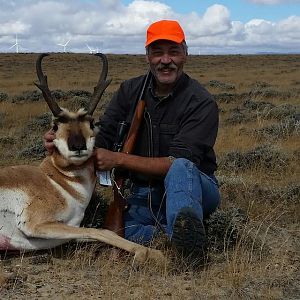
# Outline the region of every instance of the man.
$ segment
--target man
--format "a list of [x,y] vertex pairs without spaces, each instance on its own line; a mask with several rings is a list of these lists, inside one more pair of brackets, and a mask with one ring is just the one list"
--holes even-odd
[[[116,135],[118,123],[122,121],[127,121],[132,115],[133,106],[139,94],[145,79],[145,75],[125,81],[113,97],[100,122],[100,131],[96,138],[95,160],[97,169],[101,171],[119,168],[128,170],[132,182],[131,195],[127,198],[129,207],[125,214],[125,238],[144,244],[149,243],[159,232],[163,231],[179,251],[186,255],[195,254],[202,254],[206,240],[203,219],[209,216],[218,206],[220,199],[217,182],[214,173],[216,169],[216,160],[213,148],[216,139],[218,127],[218,108],[211,95],[196,81],[183,72],[183,67],[186,62],[188,53],[183,30],[177,21],[169,20],[161,20],[150,25],[147,31],[146,48],[146,58],[151,71],[151,79],[144,92],[146,107],[143,120],[133,154],[128,154],[111,151]],[[45,136],[45,147],[51,150],[53,137],[48,132]]]

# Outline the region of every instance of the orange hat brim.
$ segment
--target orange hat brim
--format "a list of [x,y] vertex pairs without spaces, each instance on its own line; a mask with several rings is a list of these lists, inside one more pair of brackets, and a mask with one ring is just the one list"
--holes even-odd
[[167,40],[172,41],[178,43],[182,43],[184,39],[185,38],[178,37],[178,36],[162,34],[160,35],[156,35],[155,37],[148,39],[145,45],[145,47],[146,47],[152,43],[158,40]]

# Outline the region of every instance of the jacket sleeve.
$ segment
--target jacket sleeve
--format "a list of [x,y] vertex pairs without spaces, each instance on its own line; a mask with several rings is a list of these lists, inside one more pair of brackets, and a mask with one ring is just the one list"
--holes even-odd
[[186,158],[194,162],[199,167],[204,157],[210,156],[209,152],[213,152],[213,147],[216,140],[218,129],[219,117],[217,104],[211,96],[203,100],[198,99],[194,96],[189,106],[185,111],[179,125],[179,130],[171,142],[169,149],[169,155],[179,158],[180,157]]

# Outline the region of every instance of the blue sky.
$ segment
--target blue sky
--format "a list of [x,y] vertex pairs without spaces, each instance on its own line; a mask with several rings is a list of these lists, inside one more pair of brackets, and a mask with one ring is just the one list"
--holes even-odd
[[0,0],[0,52],[15,51],[32,52],[57,51],[64,51],[62,44],[66,44],[65,51],[78,52],[101,51],[105,53],[144,53],[144,47],[145,35],[147,28],[151,23],[160,19],[175,19],[179,21],[185,31],[190,53],[195,54],[236,54],[268,52],[287,53],[300,53],[300,0],[254,0],[220,1],[184,0],[50,0]]
[[[194,11],[199,14],[203,14],[208,7],[214,4],[221,4],[231,9],[230,10],[232,19],[238,21],[247,22],[252,19],[256,18],[261,18],[266,19],[270,21],[277,21],[288,17],[292,15],[300,15],[300,1],[282,1],[282,3],[270,5],[265,4],[261,3],[254,3],[253,1],[241,0],[237,1],[233,0],[234,1],[226,0],[228,1],[220,0],[216,1],[210,0],[182,0],[184,1],[176,0],[163,0],[158,2],[164,3],[173,8],[176,12],[185,14]],[[131,0],[122,0],[123,3],[127,5],[133,1]]]

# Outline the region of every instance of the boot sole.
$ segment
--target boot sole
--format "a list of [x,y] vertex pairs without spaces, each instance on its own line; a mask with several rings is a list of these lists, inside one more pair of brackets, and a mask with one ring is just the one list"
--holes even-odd
[[188,208],[183,208],[179,213],[176,219],[173,229],[173,234],[171,240],[172,243],[175,247],[178,252],[183,254],[184,257],[188,257],[192,256],[203,257],[205,253],[207,244],[206,237],[205,229],[203,223],[195,214],[192,209]]

